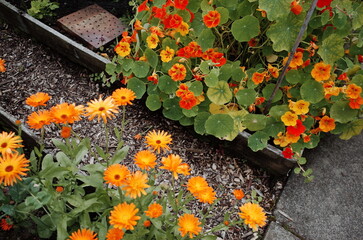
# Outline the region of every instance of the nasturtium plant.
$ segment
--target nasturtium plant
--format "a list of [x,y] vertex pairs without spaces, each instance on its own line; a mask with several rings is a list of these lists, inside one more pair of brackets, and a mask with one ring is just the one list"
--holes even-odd
[[[347,139],[360,133],[363,128],[361,122],[363,75],[362,65],[363,59],[363,20],[363,3],[358,0],[320,0],[316,1],[278,0],[235,0],[231,1],[213,0],[171,0],[145,1],[135,0],[131,2],[136,12],[135,18],[131,21],[129,31],[124,33],[122,38],[115,48],[117,55],[107,69],[118,76],[122,76],[122,81],[141,98],[145,93],[149,95],[145,103],[152,111],[162,108],[162,113],[168,118],[178,121],[184,125],[194,124],[196,133],[213,135],[221,139],[232,140],[244,129],[253,132],[248,144],[255,151],[265,148],[270,140],[283,149],[282,153],[285,158],[294,159],[301,157],[301,149],[315,147],[323,133],[342,134],[342,138]],[[244,115],[235,114],[242,111]],[[116,69],[115,64],[122,66]]]

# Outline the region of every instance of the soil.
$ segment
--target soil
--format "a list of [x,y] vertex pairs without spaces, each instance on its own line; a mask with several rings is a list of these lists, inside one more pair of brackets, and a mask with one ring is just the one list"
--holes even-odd
[[[178,123],[165,119],[159,111],[152,112],[147,109],[143,100],[135,100],[132,106],[127,106],[127,117],[128,122],[124,136],[125,143],[131,147],[125,163],[131,166],[134,153],[146,147],[142,140],[138,140],[133,137],[138,134],[144,135],[149,129],[164,130],[171,134],[173,138],[172,153],[180,155],[191,167],[193,176],[199,175],[205,177],[210,184],[217,192],[217,196],[221,199],[215,207],[215,212],[220,214],[205,224],[205,230],[218,223],[223,221],[223,214],[227,211],[237,213],[241,204],[233,198],[232,191],[237,188],[244,189],[247,198],[251,198],[251,193],[254,189],[263,199],[261,205],[270,217],[276,202],[284,184],[284,179],[277,179],[265,171],[248,165],[243,159],[229,155],[217,146],[202,140],[188,128],[182,127]],[[65,59],[47,47],[37,42],[26,35],[21,34],[4,23],[0,23],[0,57],[6,61],[7,72],[0,74],[0,105],[9,113],[19,120],[25,123],[28,115],[34,110],[24,104],[25,99],[36,92],[42,91],[51,95],[50,106],[63,102],[87,105],[85,104],[91,100],[97,98],[101,95],[106,96],[110,95],[112,90],[103,88],[90,80],[90,72],[83,68]],[[74,130],[82,136],[89,136],[94,144],[103,145],[103,126],[95,121],[83,121],[73,126]],[[232,227],[227,231],[215,233],[222,239],[260,239],[267,227],[256,233],[242,227]],[[0,231],[0,239],[31,239],[23,229],[19,230],[15,225],[14,229],[8,232]],[[57,129],[48,127],[46,138],[46,151],[51,152],[55,150],[51,142],[51,138],[59,138],[59,133]],[[120,126],[120,116],[109,123],[114,126]],[[83,1],[60,1],[74,3]],[[111,147],[116,144],[113,138]],[[238,218],[237,214],[233,214],[233,218]],[[105,1],[91,1],[95,2],[107,2]],[[197,212],[198,207],[194,207]],[[22,235],[18,235],[21,231]]]

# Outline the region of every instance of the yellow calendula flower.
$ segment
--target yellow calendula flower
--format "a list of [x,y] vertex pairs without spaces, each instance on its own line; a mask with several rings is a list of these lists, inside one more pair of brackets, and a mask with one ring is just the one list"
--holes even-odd
[[135,198],[139,197],[143,194],[144,195],[146,195],[146,193],[145,189],[149,187],[151,187],[147,184],[148,180],[148,175],[145,173],[140,172],[142,171],[136,171],[136,172],[132,174],[126,179],[126,185],[121,188],[126,191],[126,194],[125,195],[135,199]]
[[148,208],[145,212],[146,216],[150,217],[151,218],[157,218],[162,215],[163,211],[163,209],[162,205],[161,205],[157,203],[154,203],[150,204]]
[[296,124],[297,119],[298,121],[298,116],[290,111],[287,112],[283,115],[281,117],[282,122],[286,125],[284,126],[295,126]]
[[114,228],[130,230],[133,230],[135,225],[137,225],[137,221],[142,217],[136,215],[139,211],[138,207],[137,209],[134,203],[129,204],[125,202],[115,206],[113,210],[111,210],[109,220],[110,218],[110,224],[114,226]]
[[257,204],[249,202],[239,208],[241,212],[237,214],[244,220],[245,224],[247,225],[255,231],[257,231],[258,227],[262,227],[266,225],[266,222],[267,218],[265,213],[262,207]]
[[309,107],[310,103],[306,101],[302,100],[300,100],[296,102],[290,101],[289,106],[290,110],[292,110],[295,114],[300,115],[307,114],[309,111]]
[[29,165],[30,161],[25,158],[24,154],[20,155],[16,152],[14,153],[7,153],[3,154],[0,158],[0,184],[4,184],[6,186],[11,186],[19,180],[21,180],[21,176],[25,176],[26,174],[25,172],[31,170],[27,168]]
[[178,220],[179,229],[178,229],[180,232],[182,237],[183,237],[188,234],[189,234],[189,238],[193,238],[195,234],[196,235],[197,235],[202,231],[202,227],[198,226],[202,224],[197,217],[196,217],[192,214],[185,214],[181,216],[180,216]]
[[52,98],[46,93],[40,92],[37,93],[32,95],[26,99],[26,104],[33,107],[44,106],[46,106],[46,102]]
[[160,53],[161,61],[164,62],[168,62],[172,60],[174,56],[175,52],[175,50],[170,48],[171,47],[167,46],[166,49],[161,51]]
[[152,49],[156,48],[159,42],[159,40],[158,36],[154,33],[151,34],[151,35],[146,38],[146,42],[147,42],[149,48]]
[[157,163],[156,162],[157,157],[156,156],[154,153],[148,150],[142,150],[144,151],[140,151],[135,155],[134,160],[136,165],[142,169],[147,170],[151,170],[149,169],[154,168]]
[[87,103],[89,105],[85,108],[86,114],[84,115],[89,116],[89,120],[93,120],[96,116],[99,122],[101,118],[106,123],[107,123],[107,119],[115,117],[114,113],[118,113],[118,108],[114,101],[114,99],[110,96],[103,100],[101,96],[100,96],[98,100],[96,99],[91,101]]
[[180,156],[179,155],[171,154],[167,157],[163,157],[161,161],[162,164],[164,165],[159,168],[161,169],[170,170],[168,171],[172,172],[174,178],[177,179],[178,179],[178,174],[186,175],[190,175],[190,169],[188,164],[186,163],[182,163],[182,160]]
[[15,152],[17,148],[24,147],[21,144],[23,140],[19,137],[21,136],[15,136],[15,133],[13,132],[9,132],[2,131],[4,132],[0,133],[0,153],[2,154]]
[[149,132],[148,133],[145,138],[147,146],[148,146],[154,149],[153,150],[158,152],[159,154],[161,149],[166,150],[170,150],[170,147],[167,145],[171,144],[172,140],[171,135],[166,132],[160,130],[157,132],[154,130]]

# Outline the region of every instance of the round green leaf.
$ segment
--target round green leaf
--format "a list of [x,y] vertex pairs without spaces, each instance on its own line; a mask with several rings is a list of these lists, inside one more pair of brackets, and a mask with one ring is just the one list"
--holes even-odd
[[132,70],[136,77],[141,78],[143,78],[147,76],[149,71],[149,64],[147,62],[141,61],[137,61],[133,63]]
[[267,14],[267,18],[271,21],[275,21],[274,20],[286,18],[287,16],[290,12],[290,7],[291,1],[289,0],[260,0],[259,3],[259,8],[265,10]]
[[304,147],[308,149],[312,149],[318,146],[319,140],[320,142],[320,137],[317,135],[312,134],[311,136],[310,134],[310,141],[306,143],[304,143]]
[[199,110],[198,106],[194,106],[194,107],[188,110],[189,109],[182,109],[183,114],[187,117],[195,117],[198,113],[198,108]]
[[270,109],[269,114],[271,116],[277,120],[277,121],[281,121],[281,116],[285,114],[288,110],[289,112],[289,107],[286,105],[278,105],[274,106]]
[[197,43],[200,45],[203,50],[204,51],[208,49],[209,48],[213,48],[214,43],[215,39],[215,35],[213,33],[211,29],[207,28],[203,30],[202,31],[198,37]]
[[201,112],[195,117],[194,122],[194,128],[195,132],[202,135],[206,133],[205,124],[205,123],[211,114],[207,112]]
[[237,41],[242,42],[247,42],[252,38],[257,36],[260,32],[260,28],[258,19],[253,16],[249,15],[233,22],[231,29],[232,34]]
[[214,114],[216,115],[211,115],[207,120],[205,124],[206,133],[213,135],[219,138],[223,138],[230,134],[234,129],[234,121],[232,117],[227,114]]
[[325,63],[333,65],[332,64],[339,59],[344,56],[344,44],[345,42],[343,38],[337,34],[331,34],[330,36],[326,38],[322,41],[322,45],[319,48],[318,53],[322,58]]
[[[276,85],[274,84],[269,84],[267,85],[266,85],[262,91],[262,93],[266,100],[268,100],[271,96]],[[273,99],[272,98],[272,103],[275,102],[279,101],[282,98],[283,94],[281,90],[279,88],[276,92],[276,93]]]
[[250,131],[256,131],[264,129],[266,126],[267,119],[266,116],[259,114],[249,114],[244,117],[243,125],[247,127]]
[[144,53],[146,57],[147,61],[150,65],[152,68],[156,68],[156,67],[158,64],[158,55],[151,49],[147,48]]
[[237,100],[240,105],[247,106],[251,105],[255,101],[257,93],[252,89],[242,89],[237,92],[236,97]]
[[220,23],[220,25],[226,23],[229,19],[229,13],[228,9],[227,9],[223,7],[217,7],[219,8],[215,8],[217,9],[215,10],[219,12],[221,16],[220,21],[219,25]]
[[167,118],[168,118],[172,120],[180,120],[184,115],[179,105],[179,102],[177,98],[172,98],[174,99],[168,99],[163,102],[163,107],[164,107],[163,111],[163,115]]
[[334,119],[335,119],[335,121],[342,123],[346,123],[355,119],[356,117],[357,119],[358,111],[357,109],[351,109],[349,106],[347,101],[340,101],[333,104],[330,110],[330,117]]
[[179,120],[179,123],[183,126],[189,126],[193,125],[194,120],[192,119],[194,118],[186,117],[185,116],[183,117]]
[[363,89],[363,76],[362,74],[359,74],[355,75],[352,79],[351,83],[357,84],[355,85],[362,87]]
[[202,94],[203,90],[203,86],[202,82],[198,81],[194,81],[194,83],[193,81],[189,87],[189,90],[193,92],[195,96],[198,96]]
[[226,81],[232,76],[232,72],[233,66],[232,64],[228,64],[228,63],[224,65],[220,68],[220,72],[218,78],[219,76],[219,80]]
[[302,86],[301,85],[300,92],[302,99],[311,103],[317,103],[324,99],[324,89],[321,83],[318,82],[314,80],[308,80],[310,81],[306,81]]
[[161,91],[167,94],[170,94],[175,93],[175,92],[178,88],[178,83],[172,80],[168,75],[165,75],[160,77],[157,85]]
[[267,141],[269,140],[269,136],[266,133],[262,132],[257,132],[253,134],[248,138],[248,145],[251,149],[252,150],[256,152],[256,151],[264,149],[266,146],[267,148]]
[[160,99],[159,95],[153,94],[151,95],[149,95],[146,100],[146,105],[151,111],[155,111],[159,109],[161,106],[162,105]]
[[207,86],[210,87],[215,87],[218,83],[219,79],[218,81],[219,69],[212,69],[209,74],[205,76],[205,81],[204,81]]
[[207,95],[210,100],[214,103],[218,105],[222,105],[228,102],[232,99],[232,93],[227,82],[223,81],[219,81],[217,85],[217,86],[209,88],[207,92]]
[[303,81],[304,80],[301,75],[299,71],[297,70],[289,70],[286,74],[286,79],[289,83],[294,84],[296,84]]
[[278,133],[286,131],[285,130],[285,125],[280,121],[276,121],[276,119],[272,117],[268,117],[267,120],[266,126],[268,126],[262,131],[264,132],[268,135],[272,137],[276,137],[278,134]]
[[129,80],[127,83],[127,88],[128,88],[135,92],[137,99],[138,99],[142,98],[143,94],[146,92],[146,87],[145,83],[137,78],[134,77],[130,79]]

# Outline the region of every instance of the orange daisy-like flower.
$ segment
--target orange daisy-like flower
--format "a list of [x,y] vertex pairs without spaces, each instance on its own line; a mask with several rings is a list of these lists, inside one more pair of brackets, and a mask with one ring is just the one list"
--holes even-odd
[[13,223],[9,216],[6,216],[6,218],[2,218],[0,222],[0,228],[4,231],[8,231],[12,229],[13,227]]
[[78,231],[74,232],[69,236],[68,240],[96,240],[99,239],[95,236],[97,236],[97,233],[95,233],[91,230],[87,229],[79,229]]
[[51,120],[56,123],[60,124],[61,123],[65,124],[69,123],[71,124],[81,119],[81,110],[80,108],[75,106],[75,104],[62,103],[55,106],[50,109]]
[[126,183],[126,178],[130,175],[130,171],[129,170],[126,166],[119,164],[113,164],[106,169],[104,173],[104,177],[103,177],[107,184],[112,184],[119,187],[125,185]]
[[22,147],[24,146],[20,144],[23,140],[19,137],[21,136],[15,136],[15,133],[13,132],[9,132],[2,131],[4,132],[0,133],[0,150],[1,154],[10,153],[12,153],[14,150],[18,148]]
[[124,235],[124,231],[120,229],[116,228],[112,228],[107,232],[106,239],[107,240],[120,240],[122,239]]
[[209,28],[216,27],[220,22],[221,16],[219,12],[217,11],[210,11],[203,17],[203,21],[205,25]]
[[175,179],[178,179],[178,174],[186,175],[190,175],[190,169],[188,164],[184,163],[182,163],[182,160],[179,155],[171,154],[167,157],[163,157],[161,161],[163,165],[159,168],[171,171]]
[[313,70],[311,72],[312,77],[317,81],[321,81],[328,80],[330,77],[331,65],[327,64],[323,63],[325,62],[315,63]]
[[362,89],[361,87],[356,85],[357,84],[349,84],[345,90],[345,92],[346,96],[353,99],[358,99],[356,98],[360,97],[361,91],[362,93]]
[[25,172],[30,170],[27,168],[29,165],[30,161],[25,158],[24,154],[20,155],[16,152],[14,153],[7,153],[3,154],[0,158],[0,184],[4,183],[5,186],[11,186],[19,180],[21,180],[21,176],[25,176],[26,174]]
[[309,107],[310,103],[306,101],[302,100],[300,100],[296,102],[291,101],[289,102],[289,106],[290,110],[292,110],[295,114],[300,115],[305,114],[309,112]]
[[107,123],[107,118],[110,118],[115,117],[114,113],[119,113],[118,108],[114,101],[112,97],[110,96],[103,100],[101,96],[100,96],[98,100],[92,100],[86,104],[89,106],[85,108],[86,112],[85,116],[89,116],[89,120],[93,120],[96,116],[98,121],[102,118],[105,123]]
[[46,102],[52,98],[46,93],[40,92],[37,93],[32,95],[26,99],[26,104],[33,107],[44,106],[46,106]]
[[334,119],[327,116],[324,116],[319,122],[319,126],[320,130],[324,132],[328,132],[335,129],[335,121]]
[[163,211],[163,207],[160,204],[156,203],[151,203],[153,204],[150,204],[148,208],[145,212],[146,216],[150,217],[151,218],[157,218],[162,215]]
[[128,56],[131,52],[130,44],[128,42],[124,42],[120,41],[115,47],[114,50],[116,53],[122,57]]
[[255,85],[257,85],[263,82],[265,77],[265,74],[264,73],[260,73],[257,72],[253,73],[252,77],[252,81],[253,81]]
[[4,60],[0,58],[0,72],[5,72],[6,70],[5,64],[6,66],[5,61],[6,60]]
[[146,42],[147,42],[149,48],[152,49],[156,48],[159,42],[159,39],[157,34],[153,33],[151,33],[151,35],[146,38]]
[[239,189],[235,189],[233,192],[233,194],[237,200],[239,200],[243,199],[243,198],[245,195],[243,191],[244,190]]
[[137,209],[134,203],[129,204],[125,202],[115,206],[113,210],[111,210],[109,220],[110,218],[110,224],[114,226],[114,228],[130,230],[133,230],[135,225],[137,224],[137,221],[142,217],[136,215],[139,211],[138,207]]
[[145,137],[147,145],[148,146],[152,148],[153,148],[153,150],[158,152],[159,154],[161,149],[166,150],[170,150],[170,147],[167,145],[172,143],[172,141],[171,134],[170,136],[167,132],[161,131],[160,130],[157,132],[154,130],[149,132],[148,133]]
[[51,123],[51,116],[50,111],[46,110],[39,110],[41,111],[34,112],[30,114],[27,118],[27,123],[31,129],[40,129],[45,125],[47,125]]
[[193,238],[195,234],[196,235],[197,235],[202,231],[202,227],[200,227],[201,223],[197,217],[196,217],[192,214],[185,214],[181,216],[180,216],[178,220],[178,224],[180,228],[178,229],[180,232],[182,237],[183,237],[188,234],[189,234],[189,238]]
[[147,170],[148,170],[155,167],[156,163],[156,159],[157,159],[156,155],[152,152],[148,150],[142,150],[144,151],[140,151],[135,155],[134,160],[136,165],[142,169]]
[[127,177],[125,186],[122,187],[122,189],[126,191],[126,196],[128,196],[135,199],[136,198],[141,196],[141,194],[146,195],[146,193],[145,189],[151,186],[147,184],[148,179],[148,175],[145,173],[140,172],[142,171],[137,171]]
[[247,225],[255,231],[257,231],[258,227],[262,227],[266,225],[266,215],[262,207],[257,204],[249,202],[248,202],[239,208],[241,212],[237,214],[244,220],[245,224]]
[[69,138],[71,136],[71,132],[72,128],[68,126],[63,126],[61,130],[61,133],[60,134],[62,138]]
[[295,114],[289,111],[287,112],[283,115],[281,117],[282,122],[286,125],[284,126],[295,126],[296,124],[297,119],[298,121],[298,116]]
[[198,194],[198,193],[203,191],[210,186],[208,184],[204,177],[198,176],[194,176],[196,177],[192,177],[188,180],[187,187],[188,191],[190,191],[193,195]]
[[168,71],[168,73],[172,79],[172,80],[177,81],[181,81],[185,79],[186,75],[186,68],[183,64],[175,63]]
[[166,49],[161,51],[160,53],[161,61],[164,62],[168,62],[172,60],[174,56],[175,52],[175,50],[170,48],[171,47],[167,46]]
[[119,88],[121,89],[117,89],[112,93],[112,97],[114,101],[115,105],[120,106],[128,105],[132,105],[132,101],[136,98],[135,93],[135,92],[127,88]]
[[216,194],[212,187],[208,186],[203,190],[194,195],[199,201],[203,203],[207,203],[212,204],[216,198]]

